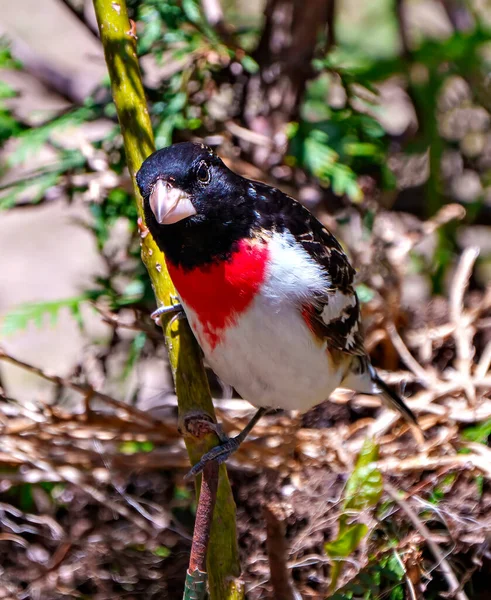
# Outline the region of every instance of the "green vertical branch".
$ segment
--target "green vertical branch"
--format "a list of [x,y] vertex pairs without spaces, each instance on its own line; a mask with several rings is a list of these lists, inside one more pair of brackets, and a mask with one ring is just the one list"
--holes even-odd
[[[142,200],[135,182],[135,176],[144,159],[155,150],[152,128],[146,103],[136,51],[136,37],[128,18],[125,0],[94,0],[94,4],[115,104],[124,141],[127,163],[133,182],[139,217],[142,249],[142,259],[149,273],[158,305],[171,305],[175,291],[166,268],[164,257],[145,226]],[[199,349],[186,322],[179,320],[170,326],[168,318],[163,328],[178,400],[180,426],[184,436],[191,462],[196,463],[201,455],[219,442],[214,434],[193,435],[193,428],[189,426],[193,419],[193,415],[207,415],[215,421],[213,405],[203,366]],[[223,464],[220,468],[217,496],[207,555],[207,567],[209,580],[210,596],[212,600],[240,600],[245,597],[240,576],[236,532],[235,505],[225,467]]]

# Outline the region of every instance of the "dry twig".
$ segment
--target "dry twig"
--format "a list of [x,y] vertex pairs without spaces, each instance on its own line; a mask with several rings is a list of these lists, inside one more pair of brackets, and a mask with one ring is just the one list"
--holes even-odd
[[386,481],[384,484],[385,489],[391,498],[396,502],[409,518],[416,529],[423,537],[434,556],[440,569],[448,584],[451,595],[458,600],[469,600],[462,588],[450,565],[438,546],[432,538],[432,534],[405,500],[401,498],[396,489]]
[[205,598],[207,577],[206,568],[206,558],[210,535],[217,492],[219,472],[219,465],[214,461],[206,464],[201,477],[201,485],[199,501],[196,515],[191,552],[190,557],[188,570],[186,575],[184,596],[182,600],[201,600]]
[[465,390],[471,406],[475,406],[476,402],[476,398],[475,389],[470,380],[473,355],[474,354],[472,340],[474,333],[474,329],[463,319],[464,307],[464,296],[472,271],[474,265],[479,253],[479,249],[474,247],[469,247],[464,252],[461,257],[454,277],[450,295],[450,317],[455,327],[453,336],[456,344],[457,358],[457,366],[465,385]]
[[[151,427],[155,425],[155,420],[143,412],[129,405],[115,399],[103,393],[97,391],[87,384],[79,384],[57,375],[49,374],[43,370],[28,363],[15,358],[6,352],[0,346],[0,359],[11,364],[15,365],[59,386],[65,387],[81,394],[85,397],[89,395],[98,398],[106,404],[118,410],[122,410],[132,418],[143,424]],[[164,430],[167,426],[163,423]]]
[[271,577],[271,583],[274,593],[274,597],[284,600],[299,600],[300,597],[293,585],[288,567],[288,552],[283,511],[280,505],[276,503],[271,503],[263,508],[263,512],[266,522],[266,541]]

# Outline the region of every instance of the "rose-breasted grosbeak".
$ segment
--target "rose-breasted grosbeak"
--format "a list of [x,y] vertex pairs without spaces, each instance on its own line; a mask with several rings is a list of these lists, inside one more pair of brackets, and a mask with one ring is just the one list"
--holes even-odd
[[245,430],[235,438],[225,440],[204,457],[191,473],[198,473],[208,459],[225,460],[244,438],[268,407],[305,411],[322,402],[339,386],[370,394],[379,394],[410,421],[416,423],[414,415],[401,399],[377,375],[365,351],[360,323],[359,303],[353,285],[355,272],[337,240],[305,207],[277,189],[244,178],[229,170],[211,149],[202,144],[182,143],[159,150],[146,159],[136,177],[143,198],[147,226],[160,249],[164,252],[169,272],[179,295],[180,305],[158,309],[156,315],[182,308],[210,366],[223,381],[231,385],[246,399],[260,408]]

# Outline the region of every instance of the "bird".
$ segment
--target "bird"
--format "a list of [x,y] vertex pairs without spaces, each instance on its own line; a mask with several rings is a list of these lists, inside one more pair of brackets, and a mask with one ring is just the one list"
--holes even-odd
[[259,410],[236,437],[228,438],[222,431],[218,445],[205,455],[189,473],[197,475],[210,460],[225,461],[237,448],[265,412],[272,408],[304,412],[325,401],[336,388],[341,387],[368,394],[378,394],[389,406],[398,411],[413,425],[417,424],[415,416],[400,396],[379,377],[365,350],[359,302],[355,289],[355,271],[342,247],[333,234],[302,204],[274,187],[242,177],[229,169],[211,148],[201,143],[182,142],[157,150],[144,161],[136,176],[143,203],[146,225],[163,255],[178,296],[176,305],[159,307],[152,316],[158,318],[172,312],[184,315],[209,365],[218,377]]

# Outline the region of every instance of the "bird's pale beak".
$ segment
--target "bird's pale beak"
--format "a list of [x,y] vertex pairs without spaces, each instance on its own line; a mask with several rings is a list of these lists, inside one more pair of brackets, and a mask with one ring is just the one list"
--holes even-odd
[[169,183],[159,179],[154,186],[150,195],[149,200],[150,207],[158,223],[163,224],[173,224],[185,218],[196,215],[196,211],[188,194],[182,190],[175,188]]

